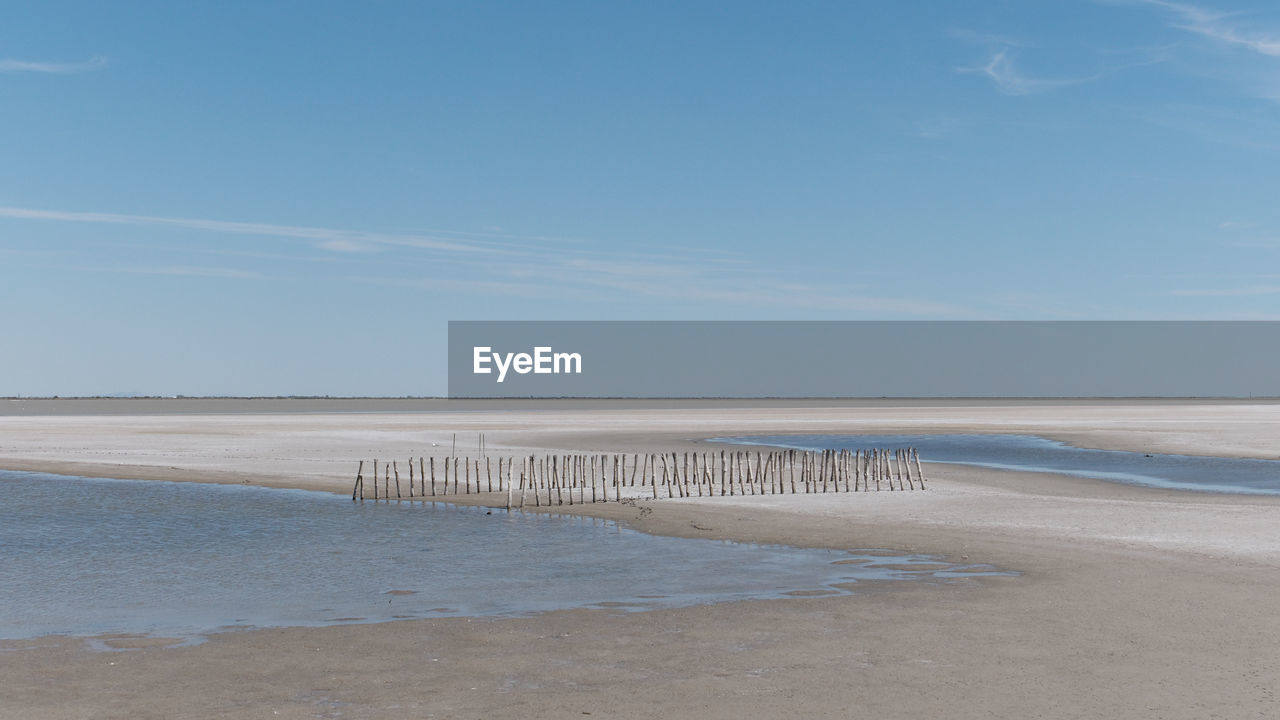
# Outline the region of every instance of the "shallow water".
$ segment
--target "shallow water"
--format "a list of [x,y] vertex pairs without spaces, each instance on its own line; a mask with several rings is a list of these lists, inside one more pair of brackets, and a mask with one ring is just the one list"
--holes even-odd
[[890,579],[936,581],[998,572],[989,566],[952,566],[924,556],[805,549],[646,535],[600,519],[488,510],[435,503],[357,503],[330,493],[237,486],[77,478],[44,474],[0,471],[0,639],[117,633],[193,638],[207,633],[243,627],[310,626],[442,616],[509,616],[562,608],[615,607],[638,610],[736,600],[851,592],[850,583]]
[[924,435],[815,435],[749,436],[720,439],[743,444],[756,444],[809,450],[891,448],[916,447],[922,460],[1026,471],[1051,472],[1153,487],[1227,493],[1280,495],[1280,461],[1130,452],[1080,448],[1037,436],[998,434],[928,434]]

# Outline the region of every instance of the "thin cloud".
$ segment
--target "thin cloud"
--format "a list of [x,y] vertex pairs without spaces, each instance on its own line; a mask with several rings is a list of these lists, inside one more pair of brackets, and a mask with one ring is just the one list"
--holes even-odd
[[256,272],[224,267],[178,266],[107,266],[105,267],[83,267],[75,269],[103,272],[166,276],[203,277],[223,279],[260,280],[267,279],[265,275]]
[[[967,311],[948,304],[835,283],[807,283],[798,281],[811,273],[811,269],[779,267],[775,259],[755,259],[731,253],[694,250],[631,252],[619,248],[563,247],[552,244],[524,242],[518,245],[314,227],[121,214],[54,211],[0,206],[0,217],[41,221],[166,227],[230,234],[309,240],[319,252],[346,255],[341,264],[349,265],[351,255],[390,246],[414,248],[421,253],[421,258],[371,254],[359,264],[395,268],[387,275],[363,273],[352,280],[387,285],[419,286],[438,292],[445,288],[522,297],[569,297],[592,303],[615,299],[619,294],[692,302],[912,315],[959,316]],[[104,265],[89,270],[158,275],[183,275],[235,279],[260,279],[259,273],[232,268],[187,264],[144,266]],[[438,272],[429,282],[403,276],[405,271],[414,272],[423,260]]]
[[19,73],[23,72],[51,74],[73,74],[100,69],[107,64],[107,59],[102,56],[95,56],[86,61],[80,62],[55,62],[33,61],[14,59],[0,59],[0,73]]
[[587,274],[597,276],[604,275],[618,277],[680,277],[698,274],[698,268],[689,262],[673,262],[665,263],[642,261],[634,261],[623,258],[613,260],[578,257],[566,260],[568,266]]
[[[952,317],[966,315],[969,311],[951,304],[916,298],[871,294],[818,284],[756,279],[744,287],[741,270],[727,272],[725,267],[684,265],[676,268],[656,263],[592,263],[570,260],[559,268],[547,266],[541,276],[565,278],[561,285],[572,282],[578,286],[608,289],[610,298],[618,291],[640,296],[763,307],[791,307],[812,309]],[[564,272],[565,267],[580,268],[590,266],[593,272]]]
[[1280,57],[1280,35],[1240,27],[1240,22],[1230,19],[1238,16],[1234,13],[1224,13],[1210,10],[1191,4],[1172,2],[1165,0],[1140,0],[1145,4],[1163,9],[1177,18],[1174,27],[1237,47],[1241,47],[1267,56]]
[[390,234],[327,228],[186,218],[180,218],[89,212],[52,211],[12,207],[0,207],[0,216],[19,219],[108,224],[163,226],[230,234],[278,237],[316,241],[321,248],[350,253],[352,248],[364,245],[387,245],[468,254],[495,253],[502,251],[492,244],[434,238],[426,236]]
[[590,302],[598,299],[584,293],[581,288],[558,284],[481,279],[461,279],[453,277],[445,277],[429,279],[359,275],[346,277],[344,281],[384,287],[418,289],[433,292],[473,293],[489,295],[500,295],[542,300],[567,298]]
[[1070,78],[1054,78],[1038,77],[1027,74],[1018,67],[1013,54],[1009,48],[1003,48],[994,52],[985,65],[956,68],[957,72],[983,75],[990,79],[999,91],[1007,95],[1024,96],[1064,87],[1086,83],[1098,79],[1099,75]]
[[[710,263],[675,263],[591,259],[552,256],[530,265],[490,265],[484,278],[449,277],[427,280],[407,277],[359,276],[347,278],[351,281],[386,286],[420,288],[436,292],[444,290],[478,292],[528,298],[574,299],[594,303],[628,297],[652,298],[665,301],[724,304],[742,307],[796,308],[916,316],[955,317],[972,315],[971,311],[950,304],[924,299],[863,292],[861,288],[761,279],[754,265],[745,270],[750,280],[744,283],[744,269]],[[776,268],[762,275],[777,275]]]

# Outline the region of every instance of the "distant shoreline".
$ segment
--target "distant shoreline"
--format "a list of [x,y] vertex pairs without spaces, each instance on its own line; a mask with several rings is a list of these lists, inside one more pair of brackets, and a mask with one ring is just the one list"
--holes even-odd
[[783,409],[808,408],[821,409],[930,408],[1071,407],[1086,406],[1261,405],[1280,404],[1280,398],[1023,398],[714,398],[597,398],[551,399],[522,398],[504,399],[453,399],[433,397],[176,397],[118,397],[0,398],[0,416],[81,415],[186,415],[190,414],[437,413],[485,411],[565,411],[584,410]]

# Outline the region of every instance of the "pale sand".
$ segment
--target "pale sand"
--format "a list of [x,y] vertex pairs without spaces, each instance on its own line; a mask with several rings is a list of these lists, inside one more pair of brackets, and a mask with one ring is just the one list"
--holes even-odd
[[[314,629],[267,630],[214,636],[204,645],[175,649],[128,637],[111,642],[143,649],[116,653],[88,652],[82,639],[54,638],[6,644],[15,651],[0,653],[0,717],[95,717],[583,717],[950,717],[1270,718],[1280,716],[1280,600],[1280,501],[1270,498],[1189,494],[1051,476],[929,465],[929,492],[848,496],[731,498],[574,507],[660,533],[846,548],[888,547],[1000,565],[1025,574],[939,587],[869,587],[855,596],[738,603],[658,612],[570,611],[512,620],[440,620]],[[399,458],[447,450],[451,432],[458,431],[460,452],[485,431],[490,453],[569,449],[623,452],[688,447],[699,436],[800,432],[1031,432],[1095,447],[1257,457],[1280,454],[1280,406],[1264,403],[886,403],[839,404],[731,403],[654,407],[538,404],[501,412],[488,407],[406,414],[153,415],[0,416],[0,466],[133,477],[256,482],[349,491],[356,458]]]

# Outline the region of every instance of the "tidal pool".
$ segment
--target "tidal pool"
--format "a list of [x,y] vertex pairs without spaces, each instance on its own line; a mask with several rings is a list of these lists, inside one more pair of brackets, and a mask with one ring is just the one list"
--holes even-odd
[[1005,573],[986,565],[952,565],[930,557],[873,550],[849,551],[807,549],[648,535],[606,520],[417,502],[355,503],[337,494],[243,486],[99,479],[0,470],[0,639],[27,638],[55,634],[85,636],[116,633],[189,638],[240,628],[312,626],[446,616],[515,616],[557,609],[599,607],[641,610],[728,601],[856,592],[857,583],[891,580],[946,582],[961,578]]
[[916,447],[922,460],[1025,471],[1050,472],[1153,487],[1213,492],[1270,495],[1280,494],[1280,460],[1249,459],[1115,451],[1076,447],[1057,441],[1035,436],[1004,434],[919,434],[915,435],[784,435],[719,438],[720,441],[809,450]]

